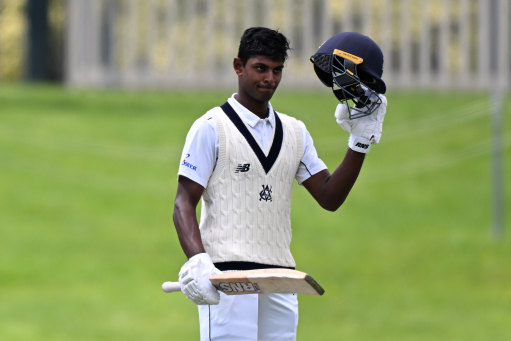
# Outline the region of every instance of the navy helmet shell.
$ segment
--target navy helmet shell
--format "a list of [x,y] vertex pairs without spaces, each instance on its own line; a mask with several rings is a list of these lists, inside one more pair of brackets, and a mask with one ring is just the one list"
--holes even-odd
[[[311,59],[314,65],[314,69],[318,77],[327,87],[333,87],[332,63],[336,60],[332,56],[335,50],[343,51],[362,59],[362,62],[357,65],[357,72],[361,82],[369,88],[381,94],[386,93],[386,87],[385,83],[382,79],[384,59],[382,51],[379,47],[372,39],[367,36],[357,32],[342,32],[333,36],[323,43]],[[320,58],[323,56],[329,56],[329,58]]]

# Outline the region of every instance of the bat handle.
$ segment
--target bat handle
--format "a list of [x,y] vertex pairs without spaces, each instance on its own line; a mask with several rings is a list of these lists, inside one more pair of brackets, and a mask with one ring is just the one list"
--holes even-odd
[[162,284],[162,290],[167,293],[181,291],[180,283],[178,282],[171,282],[167,281]]

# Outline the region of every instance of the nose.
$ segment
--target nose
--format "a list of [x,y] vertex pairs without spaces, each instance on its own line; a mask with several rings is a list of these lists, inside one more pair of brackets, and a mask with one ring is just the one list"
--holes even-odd
[[268,84],[273,84],[277,82],[277,77],[274,73],[273,70],[268,70],[264,75],[264,82]]
[[274,78],[273,73],[271,70],[268,70],[264,75],[264,80],[266,83],[270,83],[273,79]]

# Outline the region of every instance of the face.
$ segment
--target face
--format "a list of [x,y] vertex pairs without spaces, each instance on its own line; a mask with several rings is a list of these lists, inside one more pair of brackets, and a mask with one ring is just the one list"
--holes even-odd
[[277,61],[265,56],[257,56],[248,59],[244,67],[242,63],[237,57],[234,61],[234,68],[239,80],[239,86],[238,93],[242,98],[245,101],[261,103],[266,103],[271,99],[279,84],[282,76],[282,71],[284,66],[283,62]]

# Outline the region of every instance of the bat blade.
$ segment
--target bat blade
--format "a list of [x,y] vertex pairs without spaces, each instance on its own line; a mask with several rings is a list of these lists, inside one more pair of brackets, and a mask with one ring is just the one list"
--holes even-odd
[[292,293],[303,294],[322,295],[324,290],[311,276],[306,273],[296,270],[276,268],[277,269],[264,269],[243,271],[227,272],[217,275],[210,276],[211,283],[219,290],[229,295],[250,294],[255,293],[259,294],[272,293]]
[[[324,290],[315,279],[306,273],[296,270],[280,268],[274,268],[270,269],[225,272],[217,275],[210,276],[211,283],[220,291],[228,295],[256,294],[277,293],[289,293],[319,295],[324,295]],[[165,292],[179,291],[179,285],[170,284],[174,282],[166,282],[161,286]]]

